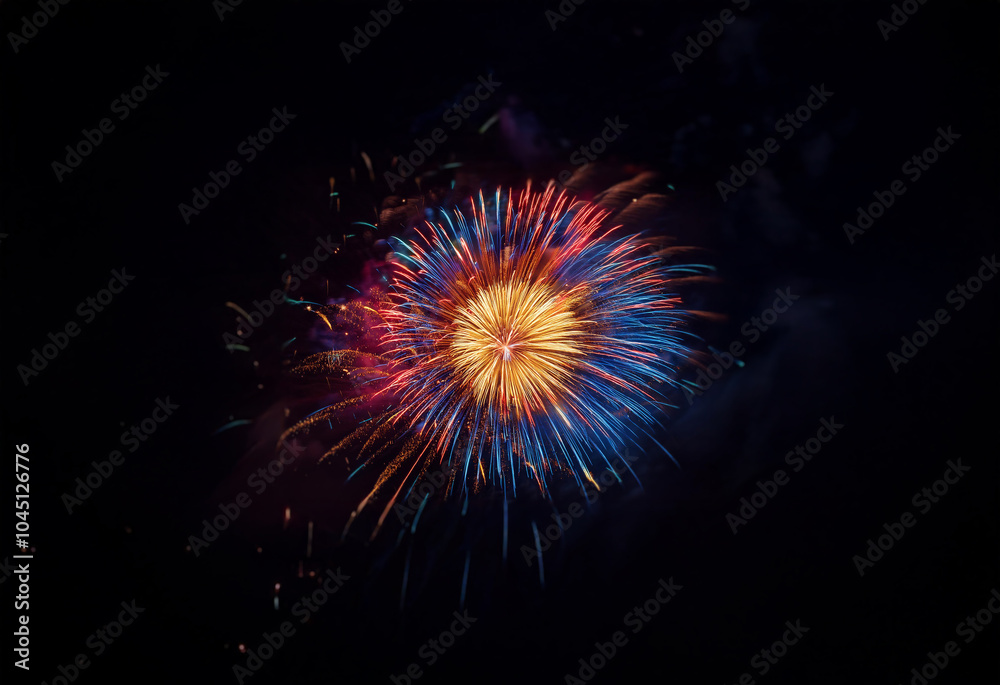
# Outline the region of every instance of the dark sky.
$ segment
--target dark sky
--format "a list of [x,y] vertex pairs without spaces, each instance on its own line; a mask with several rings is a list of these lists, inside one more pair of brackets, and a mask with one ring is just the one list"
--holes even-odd
[[[955,642],[934,683],[996,683],[999,626],[964,623],[1000,610],[997,547],[997,159],[996,2],[730,2],[344,3],[225,3],[9,2],[0,5],[2,350],[4,363],[2,437],[10,475],[18,444],[30,446],[30,673],[8,664],[15,682],[49,683],[81,653],[90,659],[74,682],[240,682],[232,668],[288,620],[295,630],[245,683],[386,683],[418,663],[421,682],[562,683],[620,630],[625,636],[594,683],[902,683]],[[739,360],[690,403],[679,393],[659,436],[680,467],[652,445],[637,449],[636,474],[600,496],[544,554],[545,587],[520,547],[581,497],[560,490],[551,504],[524,497],[510,513],[510,556],[502,559],[500,498],[483,492],[464,517],[454,500],[429,509],[421,532],[396,543],[401,527],[392,520],[372,545],[358,532],[339,541],[348,513],[364,491],[341,464],[317,465],[318,443],[258,494],[247,476],[274,459],[277,432],[315,408],[315,388],[293,381],[287,361],[310,350],[313,318],[284,303],[249,337],[249,351],[226,351],[237,312],[265,299],[328,235],[345,246],[295,293],[303,301],[348,296],[384,250],[374,239],[404,232],[405,208],[383,215],[378,237],[362,231],[386,207],[461,201],[461,193],[545,183],[565,171],[577,174],[570,189],[587,199],[621,181],[665,200],[645,230],[694,248],[716,277],[684,291],[691,307],[720,315],[697,323],[705,361],[739,343]],[[196,554],[184,547],[242,491],[254,500],[211,547]],[[330,569],[350,578],[305,624],[293,607]],[[476,622],[433,662],[423,645],[448,630],[465,610]],[[431,140],[435,145],[415,173],[390,188],[385,173]],[[70,513],[64,496],[96,469],[112,470]],[[121,602],[145,609],[109,645],[92,636],[127,613]],[[655,599],[658,587],[680,587],[649,621],[636,623],[633,608]],[[767,503],[733,533],[734,516],[763,489]],[[829,438],[808,462],[794,452],[816,436]],[[11,603],[18,585],[4,565],[0,580]],[[577,164],[607,130],[591,166]],[[3,612],[8,636],[24,611]],[[198,208],[212,179],[226,186]],[[460,599],[465,560],[470,566],[464,606]],[[330,207],[330,177],[342,205]],[[315,545],[304,558],[310,520]],[[232,419],[253,421],[215,433]],[[121,437],[135,424],[144,438]]]

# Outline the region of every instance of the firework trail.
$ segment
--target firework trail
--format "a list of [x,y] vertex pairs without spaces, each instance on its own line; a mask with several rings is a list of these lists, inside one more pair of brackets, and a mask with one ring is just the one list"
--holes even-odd
[[574,202],[551,186],[546,192],[496,193],[489,203],[480,192],[469,210],[431,213],[414,240],[394,239],[392,267],[383,277],[388,288],[376,287],[348,304],[309,306],[345,346],[310,356],[297,369],[300,374],[318,376],[340,391],[340,399],[296,423],[281,436],[283,440],[344,417],[356,417],[356,428],[325,453],[324,459],[344,450],[354,455],[352,478],[365,468],[378,470],[377,482],[352,515],[347,527],[380,492],[391,492],[373,533],[373,539],[395,502],[407,499],[416,481],[431,468],[449,473],[446,494],[475,492],[490,486],[512,496],[520,480],[532,480],[546,497],[556,476],[572,478],[581,487],[610,465],[608,456],[655,438],[669,391],[680,386],[678,370],[691,356],[686,325],[693,312],[686,311],[674,287],[687,277],[704,273],[706,266],[665,264],[664,254],[634,235],[619,235],[618,227],[607,225],[608,211],[586,202]]

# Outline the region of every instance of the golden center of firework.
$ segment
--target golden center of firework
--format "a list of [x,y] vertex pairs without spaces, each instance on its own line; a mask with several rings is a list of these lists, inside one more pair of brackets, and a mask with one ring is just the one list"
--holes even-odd
[[456,313],[450,345],[454,366],[462,380],[472,388],[476,400],[500,410],[519,412],[560,402],[580,355],[581,325],[570,306],[570,299],[545,283],[508,280],[479,289]]

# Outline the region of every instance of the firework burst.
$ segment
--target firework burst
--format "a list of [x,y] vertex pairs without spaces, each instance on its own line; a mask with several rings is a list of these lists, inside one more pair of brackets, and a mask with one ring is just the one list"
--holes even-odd
[[472,491],[491,485],[510,493],[521,479],[531,479],[546,496],[553,478],[564,474],[583,486],[629,446],[654,439],[670,387],[679,387],[678,367],[689,359],[686,324],[691,315],[674,291],[679,279],[704,271],[699,265],[668,266],[660,253],[636,235],[619,235],[618,227],[607,225],[608,211],[554,192],[534,193],[529,189],[516,196],[498,191],[489,204],[480,193],[469,211],[442,212],[419,229],[415,240],[394,239],[395,257],[387,291],[378,288],[348,304],[311,308],[352,347],[312,355],[298,370],[343,384],[342,398],[288,429],[283,439],[358,410],[367,415],[326,456],[351,447],[358,464],[351,477],[364,468],[379,468],[377,483],[352,516],[352,521],[376,494],[399,481],[382,514],[376,532],[396,500],[430,467],[450,472],[447,490]]

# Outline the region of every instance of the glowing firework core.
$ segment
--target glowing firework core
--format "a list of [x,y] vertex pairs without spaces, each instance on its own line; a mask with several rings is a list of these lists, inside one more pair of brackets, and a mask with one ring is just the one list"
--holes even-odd
[[456,308],[450,350],[458,375],[470,386],[477,401],[495,411],[519,413],[543,408],[547,404],[560,404],[562,400],[560,388],[564,387],[580,354],[578,347],[582,334],[580,322],[569,307],[569,300],[546,283],[508,280],[481,289],[470,301]]

